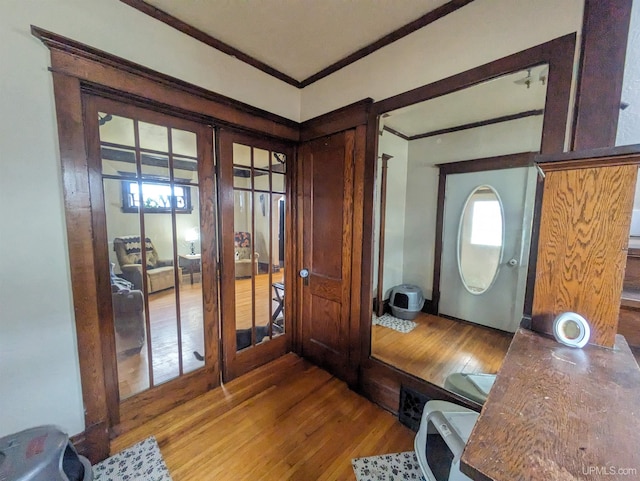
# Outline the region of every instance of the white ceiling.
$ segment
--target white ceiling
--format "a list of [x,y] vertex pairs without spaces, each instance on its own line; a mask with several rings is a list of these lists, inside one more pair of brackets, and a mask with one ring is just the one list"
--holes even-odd
[[446,3],[449,0],[144,0],[149,4],[181,20],[186,23],[297,80],[301,81]]
[[539,76],[547,76],[548,69],[545,64],[531,69],[532,82],[529,87],[519,82],[527,76],[527,70],[510,74],[464,89],[387,113],[383,119],[384,125],[393,129],[409,137],[433,131],[496,118],[532,110],[544,109],[546,94],[546,82],[542,83]]

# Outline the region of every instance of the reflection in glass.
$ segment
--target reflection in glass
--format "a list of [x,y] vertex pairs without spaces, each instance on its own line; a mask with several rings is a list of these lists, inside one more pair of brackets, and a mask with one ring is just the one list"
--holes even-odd
[[103,175],[134,177],[137,175],[136,157],[135,150],[131,149],[108,146],[101,146],[102,168]]
[[476,188],[467,199],[460,221],[458,236],[458,266],[461,279],[465,287],[470,293],[479,295],[487,291],[494,281],[498,272],[503,252],[504,222],[502,203],[497,193],[491,186],[484,185]]
[[273,172],[277,172],[286,173],[286,155],[281,153],[272,152],[272,161],[271,168]]
[[119,373],[128,373],[127,377],[119,376],[119,394],[121,399],[125,399],[150,387],[147,351],[148,338],[146,328],[144,295],[140,281],[141,277],[135,274],[142,268],[130,265],[126,251],[118,249],[118,240],[122,238],[122,231],[131,237],[140,237],[140,229],[137,216],[122,216],[120,196],[121,188],[121,181],[116,179],[103,179],[107,236],[110,244],[109,255],[111,274],[111,295],[118,367]]
[[[435,250],[436,245],[438,194],[438,165],[525,152],[540,151],[549,75],[548,65],[541,64],[487,80],[477,84],[383,113],[378,118],[377,159],[386,154],[392,157],[387,164],[386,203],[383,211],[380,203],[382,188],[382,162],[378,162],[377,174],[370,187],[375,193],[374,253],[372,257],[373,271],[372,286],[381,286],[380,292],[373,291],[372,296],[384,303],[393,287],[405,283],[417,284],[426,297],[441,309],[442,288],[434,284],[434,274],[440,268],[440,283],[445,272]],[[372,326],[371,351],[372,356],[412,375],[442,387],[450,372],[475,373],[493,373],[499,368],[510,339],[508,334],[497,333],[489,340],[478,334],[485,328],[462,324],[452,319],[421,314],[417,320],[418,326],[406,335],[378,325]],[[479,180],[461,191],[453,191],[451,195],[461,194],[460,203],[450,215],[452,219],[451,238],[446,241],[451,248],[451,278],[457,285],[461,297],[458,304],[463,305],[462,296],[472,297],[460,281],[457,240],[460,214],[468,193],[476,186],[491,181]],[[480,229],[469,227],[474,233],[474,243],[496,244],[495,240],[483,238]],[[473,296],[478,304],[485,302],[486,296]],[[434,351],[432,347],[445,345],[452,349]],[[508,268],[514,275],[522,270],[522,264],[514,269]],[[525,230],[514,229],[525,238],[530,234]],[[534,216],[531,211],[526,211],[525,223]],[[385,216],[385,228],[380,231],[381,216]],[[512,250],[506,247],[504,257]],[[383,259],[381,267],[377,265],[379,259]],[[528,78],[532,80],[527,84],[522,81]],[[504,296],[513,300],[517,296]]]
[[239,188],[252,189],[252,182],[251,169],[240,168],[234,167],[234,188]]
[[[146,279],[146,291],[149,297],[149,316],[153,374],[154,386],[163,383],[179,376],[179,364],[177,306],[175,283],[176,274],[173,262],[174,243],[171,213],[144,213],[145,234],[147,239],[146,246],[146,265],[141,265]],[[143,195],[143,202],[147,202],[148,198]]]
[[[105,214],[111,271],[111,297],[113,310],[120,400],[126,399],[147,389],[204,366],[204,362],[193,352],[204,353],[204,319],[200,256],[200,220],[198,191],[196,133],[184,131],[101,113],[99,117]],[[139,138],[139,151],[135,147],[135,138]]]
[[172,153],[193,158],[197,158],[197,142],[196,133],[173,128],[171,129],[172,143]]
[[284,307],[285,287],[284,283],[285,251],[285,197],[282,195],[277,195],[271,194],[272,216],[271,220],[272,228],[271,232],[272,240],[272,277],[271,281],[273,290],[272,305],[273,336],[282,335],[285,331],[285,316]]
[[176,216],[176,224],[178,247],[178,261],[182,275],[179,290],[183,372],[187,373],[204,366],[204,361],[199,360],[193,353],[204,353],[204,338],[202,334],[204,329],[203,306],[201,252],[199,221],[198,187],[191,187],[193,212],[189,215]]
[[234,143],[233,146],[233,163],[236,165],[251,166],[251,147],[242,144]]
[[269,266],[271,262],[271,249],[270,228],[269,221],[271,216],[270,195],[266,193],[255,192],[254,195],[254,202],[255,210],[254,219],[255,233],[254,237],[255,241],[255,251],[257,255],[258,263],[258,269],[256,273],[255,308],[255,316],[256,332],[257,336],[256,343],[260,342],[259,337],[262,332],[268,335],[263,340],[269,340],[268,336],[270,327],[271,313],[271,287],[268,281],[269,275]]
[[162,152],[169,152],[168,135],[168,128],[164,126],[138,121],[140,149],[145,149]]
[[151,178],[155,180],[163,180],[168,181],[170,180],[169,165],[169,156],[164,154],[150,153],[142,151],[140,154],[141,160],[141,172],[143,177],[147,178]]
[[277,192],[284,193],[285,191],[285,175],[281,174],[274,174],[276,173],[272,174],[272,190],[273,192]]
[[252,196],[250,192],[235,190],[234,195],[234,227],[235,281],[236,299],[235,314],[237,338],[237,351],[252,346],[252,337],[251,332],[254,322],[253,276],[257,269],[257,257],[254,251],[253,230],[252,226],[253,214]]
[[134,123],[132,119],[110,114],[109,113],[99,112],[98,116],[99,122],[99,133],[101,142],[104,143],[117,144],[123,146],[135,147]]
[[270,158],[269,151],[257,148],[254,148],[253,151],[254,159],[253,157],[254,167],[255,168],[267,170],[269,169],[269,160]]
[[[268,341],[273,337],[281,335],[285,332],[284,313],[284,230],[285,214],[284,201],[285,183],[283,174],[273,173],[272,168],[279,165],[278,170],[284,172],[285,156],[261,149],[234,144],[234,231],[236,310],[236,342],[238,351]],[[273,194],[274,190],[283,194]]]

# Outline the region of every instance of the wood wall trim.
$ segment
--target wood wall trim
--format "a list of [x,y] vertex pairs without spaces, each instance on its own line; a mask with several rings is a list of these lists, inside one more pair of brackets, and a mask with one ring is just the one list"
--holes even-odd
[[364,183],[366,152],[367,128],[366,124],[356,126],[354,147],[353,216],[352,222],[353,230],[352,234],[351,283],[349,338],[349,367],[348,371],[352,377],[348,381],[352,388],[357,388],[361,355],[360,315],[362,310],[360,302],[360,289],[362,289],[362,277],[363,273],[362,262],[364,211]]
[[318,138],[366,124],[368,121],[368,115],[373,103],[372,98],[366,98],[359,101],[308,120],[300,124],[300,142],[306,142]]
[[103,359],[98,306],[96,302],[97,292],[96,268],[93,252],[93,228],[91,218],[91,199],[87,173],[88,167],[85,152],[85,141],[80,83],[77,78],[54,73],[53,82],[61,161],[69,258],[77,340],[80,351],[79,362],[84,410],[84,419],[89,459],[100,460],[109,456],[109,437],[107,429],[100,426],[109,426]]
[[131,7],[164,23],[189,36],[237,59],[267,74],[299,89],[306,87],[390,44],[434,22],[472,2],[474,0],[452,0],[388,34],[366,46],[352,53],[314,74],[301,81],[296,80],[292,77],[224,42],[198,29],[154,6],[149,4],[142,0],[119,0]]
[[126,4],[145,14],[150,16],[203,43],[237,59],[269,75],[297,88],[301,88],[300,82],[286,74],[247,54],[220,40],[192,26],[154,6],[147,3],[142,0],[119,0]]
[[[299,124],[291,120],[207,90],[176,78],[156,72],[148,68],[37,27],[31,26],[31,33],[41,40],[51,51],[52,70],[79,79],[84,82],[96,84],[135,96],[151,100],[165,105],[170,104],[186,111],[203,115],[213,122],[218,120],[232,125],[282,139],[293,141],[297,141],[299,137]],[[131,76],[135,76],[137,81],[131,81]]]
[[603,147],[613,147],[615,144],[620,106],[626,51],[632,4],[633,0],[585,0],[579,76],[577,89],[573,133],[572,150],[582,150]]
[[469,87],[487,80],[530,67],[547,63],[549,67],[549,75],[541,147],[541,153],[563,152],[564,147],[573,69],[573,62],[575,51],[576,34],[572,33],[531,48],[435,82],[380,101],[373,104],[372,112],[377,115],[409,105]]
[[577,166],[585,162],[589,166],[606,165],[611,165],[620,162],[624,163],[626,157],[628,157],[640,154],[640,144],[629,145],[610,148],[598,148],[580,151],[574,151],[556,154],[540,155],[536,156],[536,161],[545,171],[562,168],[554,165],[556,162],[561,166],[569,162],[573,162]]
[[409,141],[410,137],[394,129],[387,126],[383,126],[382,131],[386,131],[407,141]]
[[358,388],[359,392],[368,398],[373,400],[382,407],[394,414],[398,414],[399,408],[400,389],[403,385],[423,394],[432,399],[443,400],[455,403],[476,411],[480,411],[482,406],[466,398],[459,396],[452,392],[399,370],[374,358],[370,358],[362,363],[361,368],[360,384]]
[[94,464],[108,457],[110,453],[110,444],[109,440],[108,427],[106,422],[101,422],[90,426],[86,426],[84,431],[71,437],[70,440],[79,454],[86,457]]
[[353,63],[386,46],[430,24],[470,3],[474,0],[452,0],[404,26],[388,34],[376,41],[362,48],[307,78],[299,83],[299,87],[303,88]]
[[464,161],[436,164],[442,174],[447,175],[459,173],[478,172],[511,168],[524,167],[528,167],[534,165],[537,157],[537,152],[523,152],[504,155]]
[[441,129],[424,133],[410,136],[406,139],[410,141],[440,135],[476,128],[503,122],[511,121],[529,117],[543,115],[545,109],[536,109],[507,115],[485,120],[470,123],[452,127]]

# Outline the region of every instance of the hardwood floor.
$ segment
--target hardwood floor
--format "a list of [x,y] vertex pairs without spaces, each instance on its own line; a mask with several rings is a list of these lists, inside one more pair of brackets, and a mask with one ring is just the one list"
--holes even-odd
[[418,325],[414,330],[406,334],[378,325],[372,326],[372,356],[403,371],[442,387],[447,376],[453,372],[474,373],[495,373],[499,370],[512,338],[510,334],[421,312],[415,320]]
[[113,454],[151,435],[155,435],[174,481],[213,480],[355,480],[350,462],[351,458],[412,450],[414,433],[399,423],[395,417],[348,389],[344,383],[293,354],[287,355],[192,400],[113,440],[110,448]]
[[[149,304],[154,385],[158,385],[179,376],[175,292],[172,288],[149,295]],[[204,362],[197,360],[193,352],[203,353],[204,343],[202,320],[202,291],[197,272],[194,276],[194,284],[189,283],[187,276],[180,287],[180,301],[183,372],[188,373],[203,366]],[[147,347],[145,338],[145,344],[139,353],[121,353],[118,357],[118,374],[120,398],[125,399],[150,387]],[[273,289],[267,274],[260,274],[255,277],[255,311],[256,325],[268,324],[277,306],[277,302],[273,301]],[[250,328],[252,324],[253,306],[252,295],[252,283],[250,279],[236,279],[236,329]],[[284,281],[284,269],[272,274],[272,283]],[[127,341],[116,334],[116,345]],[[125,349],[118,349],[119,353]],[[269,341],[267,337],[263,342]]]

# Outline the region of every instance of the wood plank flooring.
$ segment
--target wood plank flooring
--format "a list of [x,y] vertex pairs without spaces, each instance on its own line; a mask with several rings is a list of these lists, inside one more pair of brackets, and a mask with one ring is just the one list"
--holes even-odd
[[414,330],[406,334],[378,325],[372,326],[372,356],[403,371],[442,387],[447,376],[453,372],[474,373],[495,373],[499,370],[512,338],[512,334],[428,314],[420,313],[415,321],[418,325]]
[[351,458],[413,450],[414,433],[399,423],[395,417],[352,391],[342,382],[293,354],[288,354],[279,359],[192,400],[113,440],[110,450],[115,453],[151,435],[155,435],[174,481],[215,480],[354,480]]
[[[149,295],[149,303],[154,386],[175,378],[179,375],[175,294],[173,288]],[[199,273],[195,273],[193,285],[186,278],[180,286],[180,301],[183,372],[187,373],[202,367],[204,363],[196,359],[192,352],[203,353],[204,341],[202,321],[202,293]],[[146,344],[139,353],[118,355],[118,373],[120,398],[125,399],[150,387],[147,348]],[[284,268],[280,272],[274,273],[270,284],[268,274],[260,274],[255,277],[255,311],[256,325],[267,325],[278,303],[273,300],[273,289],[271,283],[284,281]],[[252,280],[248,279],[236,279],[235,285],[236,295],[236,329],[243,329],[252,327],[252,317],[254,310],[252,298]],[[116,334],[116,343],[125,342]]]

